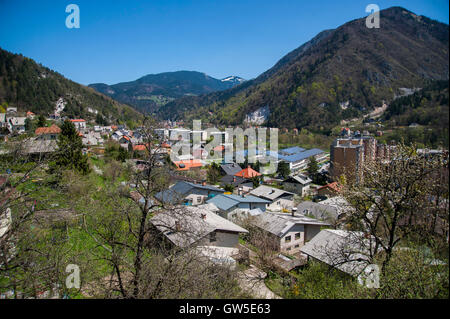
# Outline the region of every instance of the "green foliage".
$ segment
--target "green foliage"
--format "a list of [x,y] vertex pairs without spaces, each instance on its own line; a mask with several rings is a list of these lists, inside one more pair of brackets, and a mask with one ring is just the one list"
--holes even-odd
[[378,298],[409,299],[437,299],[435,298],[445,299],[449,299],[449,273],[448,258],[442,261],[438,260],[423,247],[407,248],[396,251],[390,261],[384,274],[381,274],[380,281],[380,287],[377,292]]
[[30,118],[26,118],[25,123],[25,129],[27,132],[31,132],[34,131],[34,126],[32,120]]
[[369,298],[371,292],[367,289],[359,285],[355,279],[345,274],[322,263],[315,261],[310,261],[307,266],[300,270],[290,272],[288,277],[278,275],[273,273],[269,274],[268,285],[276,289],[273,291],[285,298],[308,299],[340,299]]
[[0,104],[0,113],[6,113],[6,110],[8,106],[8,103],[6,102],[2,102],[4,103]]
[[109,122],[99,113],[97,113],[96,118],[95,120],[97,124],[102,125],[109,125]]
[[[380,106],[383,100],[388,103],[393,100],[395,91],[402,87],[422,87],[428,82],[417,70],[425,68],[426,74],[433,74],[434,78],[448,78],[445,67],[448,63],[448,26],[428,19],[422,23],[410,21],[398,8],[391,8],[383,28],[375,42],[369,35],[362,19],[357,23],[346,24],[336,29],[322,32],[317,37],[283,57],[275,66],[256,78],[230,90],[192,97],[184,97],[171,102],[160,108],[158,114],[161,118],[203,119],[218,124],[238,125],[242,123],[246,115],[263,106],[269,106],[270,114],[266,127],[306,128],[315,132],[324,132],[339,124],[341,120],[359,117],[376,107]],[[401,50],[386,50],[386,48],[397,47],[397,36],[408,38],[408,45]],[[437,54],[430,60],[428,47],[436,46],[440,49],[433,50]],[[339,104],[349,100],[349,105],[344,111]],[[419,35],[419,31],[428,36],[426,41]],[[431,61],[424,66],[423,60]],[[411,32],[409,28],[414,28],[415,32]]]
[[253,184],[253,188],[255,188],[259,186],[260,186],[262,178],[260,177],[262,176],[255,176],[251,178],[251,180]]
[[[395,128],[380,139],[384,141],[389,140],[393,140],[399,142],[402,140],[406,143],[416,142],[421,143],[423,147],[449,147],[449,94],[449,81],[434,81],[423,89],[411,95],[398,98],[391,103],[383,116],[389,126],[393,126]],[[422,126],[417,128],[396,128],[399,126],[408,126],[414,122]]]
[[207,179],[209,183],[215,184],[218,182],[219,182],[221,176],[221,172],[219,164],[213,162],[208,166],[207,171]]
[[290,174],[291,173],[289,163],[282,161],[279,163],[278,164],[278,174],[280,174],[283,178],[287,178]]
[[318,168],[319,170],[319,166],[317,162],[317,161],[314,156],[311,156],[308,161],[307,170],[308,175],[311,177],[312,177],[317,174]]
[[128,120],[139,120],[143,117],[129,106],[120,104],[111,99],[96,92],[93,89],[87,88],[65,78],[61,75],[36,63],[31,59],[0,49],[0,101],[4,101],[8,103],[12,106],[17,106],[19,110],[26,111],[30,110],[36,114],[48,114],[53,112],[57,100],[62,97],[67,104],[63,112],[63,114],[69,117],[77,117],[89,118],[93,115],[87,111],[87,107],[92,107],[96,109],[104,115],[115,119]]
[[86,174],[90,171],[87,155],[83,155],[82,151],[83,147],[81,138],[78,133],[73,123],[67,120],[61,125],[61,133],[58,138],[58,149],[57,153],[55,157],[55,165],[62,168],[69,169],[74,169]]
[[[147,75],[135,81],[115,84],[110,86],[102,83],[92,84],[91,87],[104,94],[109,96],[122,103],[132,106],[144,114],[150,114],[157,110],[162,106],[173,100],[184,96],[195,95],[195,96],[212,92],[229,89],[233,84],[229,82],[223,82],[217,79],[210,77],[206,77],[203,73],[192,71],[178,71],[176,72],[169,72]],[[153,87],[150,95],[148,87]]]
[[231,194],[234,190],[234,186],[230,184],[226,184],[224,187],[224,190],[227,192],[231,192]]
[[114,141],[110,141],[106,143],[105,150],[105,156],[113,159],[120,162],[125,162],[126,159],[130,158],[130,154],[127,150],[120,146],[120,144]]
[[46,127],[47,125],[46,119],[42,114],[38,116],[37,127]]

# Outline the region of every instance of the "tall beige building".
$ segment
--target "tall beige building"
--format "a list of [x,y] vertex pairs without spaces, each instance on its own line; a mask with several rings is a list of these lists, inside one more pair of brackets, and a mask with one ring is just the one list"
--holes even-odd
[[331,146],[330,162],[330,174],[334,180],[338,180],[339,176],[345,175],[348,181],[357,182],[361,181],[363,174],[363,165],[370,162],[379,161],[389,159],[392,146],[388,146],[383,144],[378,144],[376,139],[370,136],[363,136],[361,137],[337,138]]
[[359,181],[362,173],[362,166],[364,158],[364,144],[362,139],[339,138],[336,139],[331,147],[330,158],[330,173],[333,179],[336,180],[344,174],[349,181]]

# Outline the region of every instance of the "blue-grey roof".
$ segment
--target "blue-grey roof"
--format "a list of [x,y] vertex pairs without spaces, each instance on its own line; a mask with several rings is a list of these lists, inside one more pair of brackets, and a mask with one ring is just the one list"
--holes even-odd
[[253,182],[250,180],[237,176],[226,175],[220,179],[224,186],[225,185],[229,184],[235,186],[235,187],[244,184],[251,184],[251,187],[253,187]]
[[242,170],[242,169],[238,164],[234,163],[228,163],[230,164],[225,164],[221,165],[221,167],[226,174],[229,175],[234,175]]
[[[265,151],[267,157],[278,158],[279,160],[283,160],[289,162],[297,162],[305,159],[319,154],[324,153],[324,151],[316,148],[311,149],[307,150],[298,146],[294,146],[294,147],[283,149],[276,152],[268,150]],[[248,155],[248,151],[247,149],[244,150],[234,152],[237,158],[239,154],[240,155],[247,159]],[[256,149],[256,155],[260,155],[265,154]]]
[[227,210],[239,204],[240,203],[260,203],[269,204],[272,202],[253,196],[248,196],[244,197],[237,195],[230,195],[220,194],[207,201],[207,203],[211,203],[215,205],[220,209],[223,210]]
[[302,152],[287,156],[279,155],[279,158],[282,160],[289,162],[297,162],[303,160],[312,156],[315,156],[319,154],[324,153],[325,152],[321,150],[316,148],[312,148],[314,149],[306,150]]
[[293,146],[295,147],[286,148],[279,151],[280,154],[288,156],[291,155],[303,152],[306,149],[297,146]]
[[183,199],[185,196],[182,194],[176,192],[171,189],[168,189],[155,194],[155,198],[164,203],[169,203],[173,204],[180,203]]
[[185,197],[187,196],[192,189],[202,189],[222,193],[224,192],[224,190],[213,186],[207,185],[196,184],[184,181],[179,181],[169,189],[160,192],[155,195],[156,198],[161,201],[166,203],[170,203],[174,204],[181,201]]
[[179,181],[181,182],[178,182],[173,186],[170,188],[179,193],[183,193],[185,194],[191,190],[192,188],[201,189],[219,192],[225,192],[222,189],[209,185],[196,184],[194,183],[183,181]]

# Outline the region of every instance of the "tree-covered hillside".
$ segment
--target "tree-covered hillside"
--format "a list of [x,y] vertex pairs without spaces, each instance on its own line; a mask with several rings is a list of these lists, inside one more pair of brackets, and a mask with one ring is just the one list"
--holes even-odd
[[133,106],[138,110],[144,113],[151,113],[157,110],[162,106],[178,98],[186,96],[194,96],[229,89],[243,82],[243,79],[235,76],[231,76],[221,80],[212,77],[200,72],[192,71],[177,71],[175,72],[167,72],[156,74],[149,74],[134,81],[120,83],[112,85],[108,85],[103,83],[90,84],[89,86],[95,89],[99,92],[109,96],[118,101]]
[[118,103],[110,98],[103,95],[90,88],[84,86],[67,79],[60,74],[45,67],[24,56],[11,53],[0,48],[0,104],[6,102],[9,106],[18,107],[19,111],[31,111],[37,114],[42,114],[47,115],[55,110],[55,104],[61,97],[67,103],[63,114],[72,117],[95,118],[95,114],[88,111],[88,108],[95,110],[108,121],[131,121],[139,119],[142,115],[129,106]]
[[449,80],[445,81],[437,81],[410,95],[397,98],[388,107],[382,118],[385,122],[386,127],[394,128],[390,138],[398,141],[402,139],[406,142],[414,142],[423,144],[424,146],[436,148],[440,147],[444,147],[448,148],[449,144]]
[[448,25],[415,14],[399,7],[394,7],[380,11],[381,27],[370,29],[365,26],[365,18],[353,20],[334,30],[326,30],[307,43],[285,56],[272,68],[253,81],[249,81],[231,90],[197,97],[186,97],[169,103],[160,110],[160,117],[175,119],[187,119],[198,118],[222,124],[241,124],[247,115],[261,107],[268,106],[270,110],[270,115],[266,124],[270,126],[306,128],[316,131],[325,131],[342,120],[358,116],[382,104],[383,100],[389,103],[400,93],[399,88],[423,87],[431,80],[447,80],[449,72]]

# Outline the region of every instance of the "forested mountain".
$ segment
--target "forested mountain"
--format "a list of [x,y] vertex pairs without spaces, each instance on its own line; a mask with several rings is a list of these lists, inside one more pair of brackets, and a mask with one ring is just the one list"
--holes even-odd
[[[117,121],[135,121],[142,117],[142,115],[129,106],[121,104],[106,96],[97,92],[93,89],[79,84],[67,79],[60,74],[45,67],[37,63],[31,59],[18,54],[11,53],[0,48],[0,103],[7,102],[9,106],[18,107],[18,111],[31,111],[37,114],[47,115],[53,113],[57,101],[61,98],[67,103],[62,114],[71,117],[96,118],[102,117],[106,122]],[[89,110],[94,111],[98,111],[99,116]]]
[[387,127],[393,127],[408,128],[402,134],[402,130],[396,130],[397,139],[402,138],[409,142],[419,142],[430,147],[436,148],[444,146],[448,149],[449,141],[449,81],[435,81],[423,88],[409,95],[396,98],[389,106],[382,117]]
[[143,112],[151,112],[156,111],[160,107],[175,99],[185,96],[194,96],[229,89],[243,82],[242,78],[235,76],[230,76],[220,80],[209,76],[204,73],[193,71],[178,71],[176,72],[168,72],[156,74],[150,74],[138,79],[138,80],[110,85],[99,83],[88,85],[91,87],[104,94],[108,95],[116,100],[133,106],[137,109]]
[[429,125],[437,127],[442,126],[449,128],[449,80],[444,81],[437,81],[433,82],[422,89],[410,95],[397,98],[390,104],[383,116],[384,120],[392,121],[396,125],[407,126],[415,123],[421,125]]
[[343,119],[356,117],[382,104],[383,100],[389,103],[400,93],[399,88],[421,88],[433,80],[448,80],[449,76],[448,60],[449,56],[449,26],[399,7],[393,7],[380,12],[380,28],[366,28],[366,18],[353,20],[333,30],[327,30],[320,33],[313,39],[282,58],[275,66],[258,77],[229,90],[195,97],[186,97],[170,102],[160,109],[159,116],[164,118],[189,120],[195,118],[207,120],[220,124],[241,124],[247,115],[263,107],[268,107],[270,114],[266,122],[267,126],[288,127],[305,127],[315,131],[324,132]]

